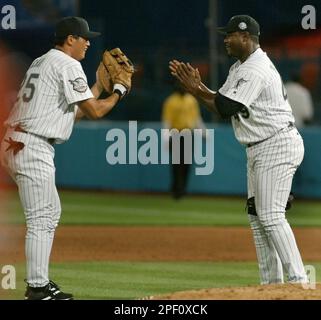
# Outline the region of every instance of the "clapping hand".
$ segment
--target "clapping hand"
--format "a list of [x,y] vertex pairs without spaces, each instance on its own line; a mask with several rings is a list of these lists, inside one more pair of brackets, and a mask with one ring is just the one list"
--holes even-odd
[[195,94],[197,91],[201,83],[201,77],[198,69],[193,68],[189,63],[180,62],[176,60],[173,60],[169,62],[169,68],[172,75],[178,80],[185,90],[193,94]]

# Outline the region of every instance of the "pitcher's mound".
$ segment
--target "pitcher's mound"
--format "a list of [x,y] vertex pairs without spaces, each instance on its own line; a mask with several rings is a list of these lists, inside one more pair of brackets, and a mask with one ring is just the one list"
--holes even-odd
[[321,284],[316,284],[314,288],[305,288],[301,285],[295,284],[281,284],[279,285],[269,285],[255,286],[239,287],[217,288],[197,290],[185,291],[162,295],[149,297],[146,299],[157,300],[312,300],[321,300]]

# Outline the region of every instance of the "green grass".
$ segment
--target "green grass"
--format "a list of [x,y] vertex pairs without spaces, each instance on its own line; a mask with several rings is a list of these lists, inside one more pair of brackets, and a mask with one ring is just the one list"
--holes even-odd
[[[236,198],[200,197],[187,197],[179,201],[173,200],[170,196],[145,194],[141,195],[99,193],[89,192],[81,192],[61,191],[60,194],[63,211],[61,220],[61,224],[85,224],[130,225],[170,225],[175,226],[179,225],[186,226],[248,226],[247,215],[245,209],[245,200]],[[290,223],[294,226],[307,226],[316,227],[321,226],[321,202],[296,200],[293,207],[287,214]],[[24,219],[18,198],[15,194],[10,201],[10,211],[17,213],[10,216],[11,221],[17,223],[23,223]]]
[[[226,262],[170,262],[94,262],[66,263],[62,264],[58,263],[52,264],[50,273],[52,278],[63,286],[63,290],[72,292],[77,299],[139,299],[147,296],[187,290],[217,287],[254,285],[259,283],[257,263]],[[248,226],[244,199],[209,197],[187,197],[180,201],[175,201],[166,195],[139,195],[60,191],[63,210],[61,224],[73,225],[78,224],[132,225],[211,226]],[[306,226],[321,227],[321,202],[297,200],[291,210],[287,215],[290,222],[293,226]],[[24,264],[17,265],[17,289],[7,292],[0,288],[0,299],[5,293],[9,299],[22,299],[25,288],[23,280],[25,276]],[[18,223],[24,223],[24,218],[17,194],[13,194],[9,201],[10,213],[9,217],[11,222]],[[321,281],[321,263],[312,263],[317,270],[317,281]]]
[[[64,291],[73,293],[77,299],[84,299],[88,300],[93,299],[99,300],[110,299],[118,300],[127,299],[140,299],[147,296],[162,294],[180,291],[218,287],[256,285],[259,283],[257,263],[253,262],[231,262],[227,263],[219,262],[182,262],[174,263],[160,262],[156,263],[148,262],[87,262],[83,263],[56,263],[51,266],[51,278],[63,286]],[[17,266],[17,289],[8,291],[7,299],[22,299],[25,288],[25,283],[23,282],[24,272],[24,268],[21,264]],[[320,270],[321,272],[321,263],[310,263],[316,268],[317,282],[321,281]]]

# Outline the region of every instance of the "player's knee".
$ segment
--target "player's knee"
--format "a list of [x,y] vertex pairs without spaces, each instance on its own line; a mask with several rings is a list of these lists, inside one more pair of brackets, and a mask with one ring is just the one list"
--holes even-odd
[[291,191],[290,193],[286,204],[285,210],[287,211],[291,209],[293,205],[294,197],[294,195]]
[[285,211],[283,210],[273,210],[268,208],[266,209],[260,208],[256,209],[255,201],[255,197],[252,197],[247,200],[247,212],[249,216],[249,219],[251,226],[252,229],[256,229],[260,227],[259,225],[263,225],[263,228],[268,229],[272,228],[276,225],[281,224],[286,220],[285,217]]
[[53,219],[52,215],[41,215],[36,216],[33,216],[26,219],[26,224],[28,231],[33,231],[38,232],[45,231],[47,232],[54,231],[57,226],[57,220]]
[[60,214],[56,216],[52,219],[52,224],[54,227],[55,229],[58,225],[60,220]]
[[266,231],[268,231],[273,228],[286,222],[288,220],[286,220],[284,212],[280,211],[271,211],[267,213],[260,215],[259,218],[261,224]]
[[[255,203],[255,197],[252,197],[248,199],[247,198],[246,207],[248,215],[253,216],[259,217],[260,220],[265,218],[265,216],[271,216],[276,217],[280,216],[282,218],[285,213],[292,207],[292,205],[294,198],[293,193],[290,193],[286,204],[284,210],[283,207],[281,211],[281,209],[277,212],[271,212],[271,210],[270,209],[266,210],[259,208],[258,207],[258,212]],[[259,210],[259,215],[258,213]]]

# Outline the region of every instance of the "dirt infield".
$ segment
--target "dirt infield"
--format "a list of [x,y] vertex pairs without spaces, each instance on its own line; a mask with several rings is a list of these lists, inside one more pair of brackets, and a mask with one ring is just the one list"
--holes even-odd
[[[79,261],[209,261],[255,261],[256,257],[250,229],[242,227],[125,227],[100,226],[60,226],[57,230],[52,255],[52,261],[58,262]],[[263,286],[253,287],[206,289],[198,291],[191,291],[158,297],[158,299],[261,299]],[[12,264],[24,261],[24,238],[25,228],[21,226],[0,226],[0,264]],[[317,228],[295,228],[294,232],[301,252],[305,261],[321,261],[321,230]],[[317,290],[303,290],[302,287],[288,286],[264,286],[264,299],[321,299],[321,288],[319,285]]]
[[165,295],[146,297],[146,299],[151,300],[218,300],[321,300],[321,284],[317,284],[315,288],[304,288],[302,285],[286,284],[280,285],[251,286],[245,287],[217,288],[179,292]]
[[[56,262],[104,260],[109,261],[255,261],[256,257],[250,228],[238,227],[124,227],[100,226],[60,226],[57,230],[51,259]],[[0,231],[0,262],[17,262],[24,261],[24,236],[25,228],[21,226],[1,226]],[[305,260],[321,261],[321,230],[317,228],[296,228],[294,230],[299,247]]]

